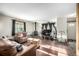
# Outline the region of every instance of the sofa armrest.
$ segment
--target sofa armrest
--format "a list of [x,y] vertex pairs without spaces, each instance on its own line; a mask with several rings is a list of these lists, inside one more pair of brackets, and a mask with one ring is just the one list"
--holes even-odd
[[[16,56],[28,56],[26,55],[31,56],[29,55],[33,54],[33,50],[37,51],[35,49],[36,45],[34,44],[29,45],[31,46],[24,46],[23,44],[23,50],[17,53]],[[35,52],[34,52],[35,54],[37,53]]]

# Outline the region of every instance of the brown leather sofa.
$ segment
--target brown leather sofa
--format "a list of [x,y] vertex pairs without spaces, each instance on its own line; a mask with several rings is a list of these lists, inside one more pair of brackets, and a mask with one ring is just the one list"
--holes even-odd
[[0,38],[0,55],[5,56],[11,55],[15,55],[17,52],[15,45],[17,44],[13,44],[10,40],[6,39]]
[[[26,36],[23,36],[21,37],[20,33],[18,34],[14,37],[14,41],[12,41],[7,38],[7,39],[3,38],[0,39],[0,54],[1,56],[36,56],[36,49],[38,49],[36,48],[37,47],[37,44],[33,44],[33,43],[27,42],[27,37]],[[16,46],[21,44],[22,46],[21,46],[23,49],[21,51],[18,52],[16,48]],[[22,33],[25,34],[25,33]],[[18,38],[18,37],[20,37]],[[24,39],[24,40],[23,39]],[[23,40],[23,41],[22,40]],[[21,42],[22,41],[22,42]]]

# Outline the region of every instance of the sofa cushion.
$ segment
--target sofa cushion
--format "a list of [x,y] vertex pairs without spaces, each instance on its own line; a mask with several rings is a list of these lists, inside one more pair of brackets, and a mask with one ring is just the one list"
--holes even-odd
[[20,44],[16,46],[17,52],[19,52],[23,50],[23,48],[21,44]]
[[7,39],[2,39],[1,37],[0,42],[0,55],[6,55],[4,56],[11,55],[15,55],[17,52],[15,45],[14,43],[13,45],[11,41]]

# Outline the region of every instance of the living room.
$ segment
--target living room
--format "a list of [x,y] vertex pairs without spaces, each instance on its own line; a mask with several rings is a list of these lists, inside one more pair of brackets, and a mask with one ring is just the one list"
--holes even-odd
[[[3,55],[7,56],[6,55],[25,56],[64,56],[62,55],[67,56],[71,56],[76,55],[76,4],[74,3],[0,3],[0,43],[3,43],[1,44],[0,45],[0,53],[1,57]],[[12,46],[16,47],[13,49],[10,48],[14,48]],[[9,53],[10,50],[8,49],[11,49],[11,52]],[[4,42],[5,40],[5,44]]]

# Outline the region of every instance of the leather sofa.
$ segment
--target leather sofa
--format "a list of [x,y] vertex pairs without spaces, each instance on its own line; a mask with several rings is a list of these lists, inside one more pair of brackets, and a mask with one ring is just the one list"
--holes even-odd
[[15,44],[9,40],[7,39],[0,38],[0,55],[5,56],[9,56],[7,55],[11,56],[9,55],[14,55],[18,52],[17,51],[15,46],[17,45]]
[[[12,40],[12,41],[7,38],[0,38],[0,54],[1,56],[36,56],[36,49],[37,49],[37,44],[34,43],[27,42],[27,40],[28,39],[26,35],[25,36],[23,36],[25,34],[24,32],[22,36],[20,34],[22,34],[22,33],[16,34],[14,38],[14,41]],[[22,49],[18,52],[16,47],[20,45],[23,45],[21,46]],[[24,40],[23,39],[24,39]],[[22,40],[23,40],[23,41]],[[22,42],[21,42],[22,41]]]

